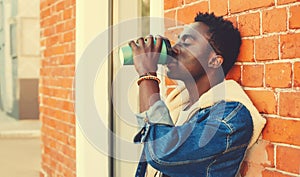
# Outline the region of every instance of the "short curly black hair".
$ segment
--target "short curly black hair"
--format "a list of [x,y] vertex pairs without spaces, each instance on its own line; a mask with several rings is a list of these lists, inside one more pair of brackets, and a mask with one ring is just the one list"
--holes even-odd
[[205,24],[209,27],[209,32],[211,36],[209,40],[209,42],[211,46],[215,51],[215,52],[223,57],[224,61],[222,65],[223,70],[225,76],[234,64],[238,56],[240,50],[241,42],[241,37],[240,33],[237,28],[236,29],[233,25],[231,21],[225,20],[222,16],[218,17],[213,13],[202,13],[198,12],[194,20],[196,22],[201,22]]

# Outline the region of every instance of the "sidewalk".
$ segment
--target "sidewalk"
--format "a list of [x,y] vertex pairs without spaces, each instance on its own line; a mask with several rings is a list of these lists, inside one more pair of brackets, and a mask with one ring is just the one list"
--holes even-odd
[[40,121],[38,120],[17,120],[13,118],[8,116],[8,115],[1,111],[0,112],[0,138],[13,138],[11,137],[20,138],[30,138],[39,137],[40,135]]
[[40,145],[41,147],[40,136],[40,120],[16,120],[10,117],[4,113],[0,111],[0,176],[7,177],[39,177],[40,166],[41,162],[41,152]]

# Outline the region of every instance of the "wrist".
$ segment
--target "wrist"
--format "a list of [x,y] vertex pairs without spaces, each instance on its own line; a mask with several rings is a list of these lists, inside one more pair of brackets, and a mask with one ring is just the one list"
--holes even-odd
[[138,81],[137,79],[137,84],[139,85],[142,83],[140,82],[147,81],[154,81],[158,83],[159,85],[161,81],[160,80],[157,76],[151,75],[143,75],[145,76],[141,75],[143,76],[139,77]]
[[139,78],[146,76],[157,76],[157,73],[155,72],[147,72],[145,73],[141,74],[140,73]]
[[139,75],[139,76],[144,74],[147,73],[156,73],[156,72],[158,68],[156,67],[139,67],[141,68],[136,68],[136,70]]

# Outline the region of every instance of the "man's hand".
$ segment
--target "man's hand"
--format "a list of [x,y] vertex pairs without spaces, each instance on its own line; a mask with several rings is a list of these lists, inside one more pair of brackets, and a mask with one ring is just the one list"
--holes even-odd
[[[156,44],[154,44],[153,36],[150,36],[146,37],[146,44],[144,38],[139,38],[136,44],[134,41],[130,41],[129,44],[132,49],[133,53],[133,59],[136,71],[138,72],[139,76],[140,76],[146,73],[155,72],[157,71],[157,64],[159,59],[162,46],[162,41],[163,41],[162,37],[158,36],[156,38]],[[159,90],[159,86],[157,81],[153,80],[143,80],[139,85],[139,92],[140,112],[143,112],[149,109],[151,105],[153,105],[156,101],[160,100]]]
[[157,66],[161,51],[163,38],[160,36],[156,36],[156,44],[154,44],[154,41],[153,36],[149,35],[145,39],[141,37],[137,41],[137,43],[133,41],[129,41],[129,45],[132,49],[133,53],[133,59],[135,68],[139,75],[141,75],[150,72],[156,72],[158,67]]

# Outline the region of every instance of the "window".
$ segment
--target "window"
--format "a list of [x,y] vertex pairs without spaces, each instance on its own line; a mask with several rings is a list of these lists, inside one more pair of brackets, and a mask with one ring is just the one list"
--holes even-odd
[[4,10],[3,1],[0,1],[0,31],[3,31],[4,25]]
[[[113,160],[114,164],[111,165],[113,177],[121,177],[134,176],[137,166],[137,161],[139,160],[140,152],[142,146],[129,148],[131,143],[133,143],[133,138],[137,132],[137,129],[134,124],[136,123],[134,115],[127,112],[131,112],[135,113],[138,112],[138,85],[135,83],[137,74],[133,66],[120,67],[114,66],[113,78],[117,78],[114,90],[114,98],[116,98],[114,105],[115,114],[112,121],[114,125],[114,132],[118,138],[115,143],[113,148],[116,154],[120,155]],[[126,22],[136,25],[136,29],[132,28],[131,35],[128,34],[128,38],[134,37],[132,38],[144,37],[150,34],[155,35],[159,34],[163,35],[163,31],[158,21],[164,21],[157,18],[150,18],[153,17],[162,17],[163,11],[163,1],[157,0],[153,1],[147,0],[132,1],[129,5],[126,1],[118,1],[118,8],[112,10],[117,11],[115,19],[119,20],[113,22],[116,24]],[[117,40],[121,39],[119,37],[127,34],[127,32],[118,31],[120,32],[113,37]],[[113,61],[118,61],[119,56],[115,54]],[[163,73],[161,69],[158,73]],[[125,155],[130,153],[130,157]],[[137,24],[133,22],[138,20]],[[118,65],[118,63],[113,63],[114,65]],[[121,45],[124,41],[120,41]],[[125,41],[126,45],[129,41]],[[129,9],[131,9],[129,13]]]
[[12,57],[12,59],[16,59],[17,57],[17,44],[16,33],[17,35],[16,28],[16,24],[10,24],[10,53]]
[[[152,16],[154,10],[160,13],[155,13],[155,17],[163,17],[156,14],[163,14],[163,0],[157,0],[153,1],[147,0],[133,0],[129,2],[121,0],[78,0],[76,6],[76,46],[77,72],[81,63],[81,55],[91,40],[100,33],[107,30],[111,26],[120,24],[125,21],[129,21],[144,16]],[[111,109],[111,105],[106,99],[112,100],[110,88],[116,86],[112,83],[116,77],[122,77],[118,79],[125,85],[118,85],[116,90],[112,94],[119,99],[123,98],[126,102],[131,101],[130,106],[134,105],[138,105],[138,99],[137,92],[126,91],[125,95],[121,93],[120,89],[125,90],[126,79],[131,79],[129,83],[134,87],[137,86],[135,83],[136,72],[133,67],[125,67],[129,69],[120,73],[118,64],[119,58],[117,54],[118,49],[114,52],[112,60],[104,59],[107,61],[114,61],[111,68],[111,62],[108,67],[106,62],[98,69],[99,73],[95,80],[93,78],[94,86],[94,92],[95,104],[101,114],[105,126],[110,128],[115,134],[119,138],[124,142],[129,144],[133,144],[132,140],[137,131],[136,127],[132,126],[131,122],[136,121],[133,116],[128,117],[124,116],[120,119],[116,116],[119,116],[115,106]],[[123,143],[115,142],[107,148],[119,157],[111,157],[107,155],[105,149],[101,151],[95,151],[93,146],[87,141],[91,135],[85,130],[81,124],[81,118],[77,115],[76,142],[77,155],[76,153],[77,177],[94,176],[125,177],[134,175],[137,165],[137,161],[140,155],[140,150],[135,154],[137,158],[134,157],[135,161],[128,158],[129,151],[135,151],[135,150],[123,148]],[[132,34],[136,32],[126,30],[122,31],[117,30],[109,33],[112,42],[120,44],[128,41],[121,41],[125,35],[137,38],[141,36],[145,36],[149,34],[163,34],[162,31],[157,29],[157,25],[152,31],[151,27],[152,22],[150,19],[142,21],[138,25],[134,23],[138,30],[137,34]],[[80,93],[78,88],[80,84],[76,84],[76,102],[86,103],[92,100],[86,100],[85,93]],[[87,114],[83,105],[82,112],[77,110],[81,115]],[[111,47],[110,43],[104,41],[105,44],[104,49]],[[107,130],[101,130],[97,129],[96,132],[105,131],[102,136],[106,135]],[[84,79],[76,78],[77,83],[85,81]],[[107,136],[100,140],[108,145],[106,140]],[[126,155],[122,160],[118,155]],[[119,101],[111,104],[124,104]],[[131,107],[130,110],[137,110],[136,107]],[[84,115],[82,122],[84,122],[86,117]],[[87,67],[86,72],[91,71]],[[79,93],[82,96],[79,101]],[[125,109],[123,106],[121,109]]]

